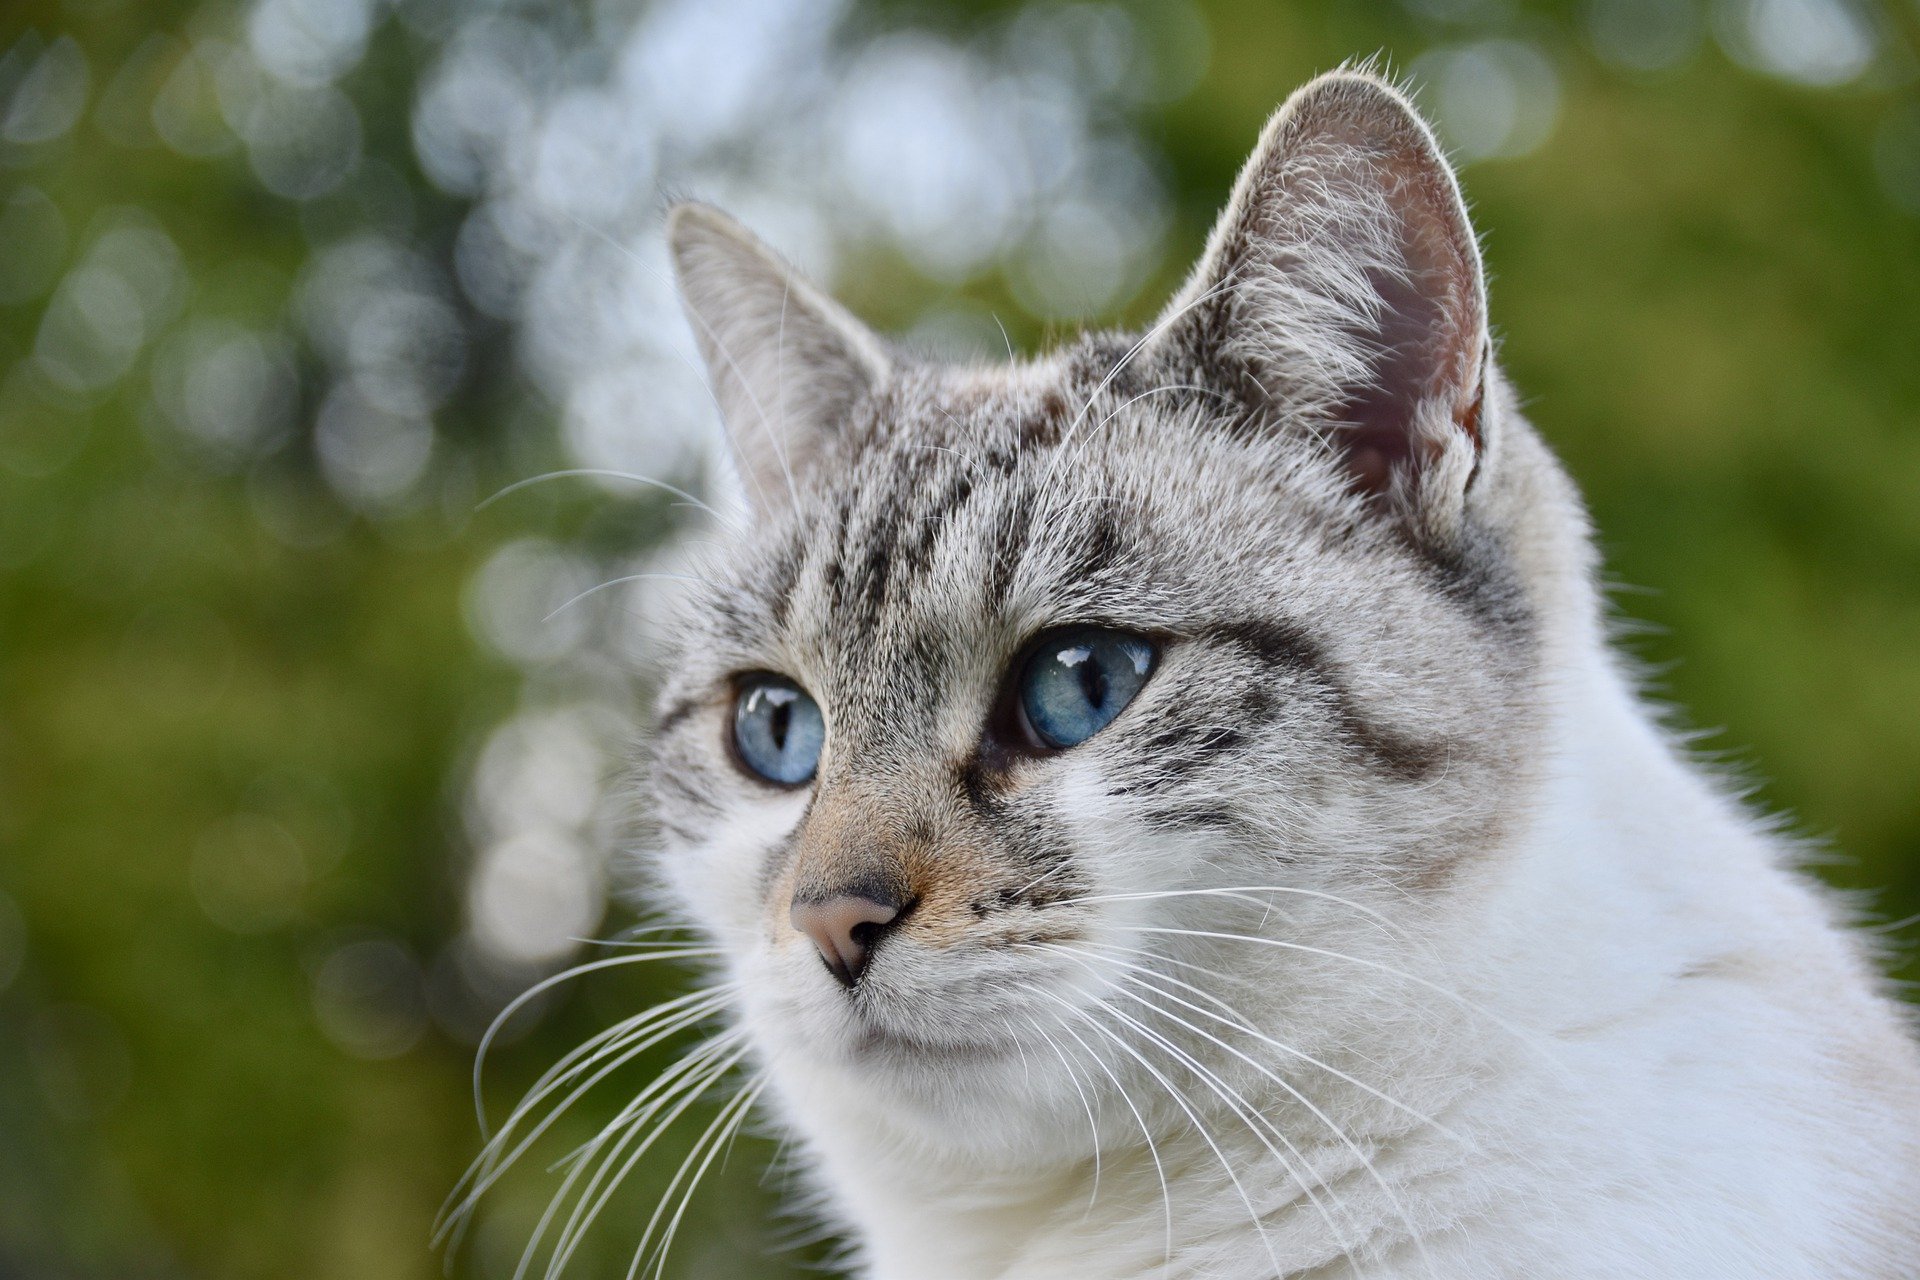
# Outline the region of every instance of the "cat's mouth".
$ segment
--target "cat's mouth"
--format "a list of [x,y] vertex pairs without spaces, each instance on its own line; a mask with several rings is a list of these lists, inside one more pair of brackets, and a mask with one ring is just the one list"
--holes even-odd
[[[851,1071],[874,1066],[912,1071],[998,1063],[1024,1054],[1032,1045],[1023,1043],[1019,1031],[1039,1009],[1029,1007],[1031,991],[1007,973],[1009,957],[1003,947],[965,948],[931,957],[902,937],[884,941],[851,985],[834,972],[816,972],[810,963],[783,974],[800,989],[789,989],[783,1020],[797,1043],[834,1059]],[[1029,972],[1016,960],[1013,965],[1036,986],[1045,985],[1042,972]]]
[[1014,1041],[944,1037],[936,1041],[876,1024],[863,1018],[852,1038],[849,1052],[858,1059],[923,1064],[932,1061],[944,1063],[983,1063],[1007,1057],[1017,1050]]
[[929,1065],[982,1064],[1009,1057],[1021,1050],[1013,1038],[959,1016],[907,1016],[887,993],[861,991],[849,1003],[849,1017],[845,1029],[844,1052],[849,1062],[922,1067]]

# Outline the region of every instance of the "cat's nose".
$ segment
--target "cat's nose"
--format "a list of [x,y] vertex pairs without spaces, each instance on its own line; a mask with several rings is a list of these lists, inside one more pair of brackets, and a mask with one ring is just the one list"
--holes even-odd
[[834,976],[849,989],[856,985],[866,967],[875,943],[903,916],[904,903],[888,895],[886,900],[863,893],[842,893],[820,898],[795,898],[789,915],[795,928],[809,936]]

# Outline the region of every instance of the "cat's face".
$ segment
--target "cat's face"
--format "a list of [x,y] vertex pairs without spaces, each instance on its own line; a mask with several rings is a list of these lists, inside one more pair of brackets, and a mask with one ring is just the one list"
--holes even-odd
[[[701,566],[664,696],[652,772],[664,842],[661,866],[681,909],[724,948],[746,1024],[774,1071],[872,1089],[940,1115],[986,1098],[978,1140],[999,1143],[1091,1082],[1065,1065],[1113,1032],[1087,1011],[1121,1009],[1130,984],[1152,982],[1162,1001],[1207,971],[1259,976],[1263,1019],[1309,1023],[1355,974],[1321,953],[1392,956],[1510,814],[1531,712],[1532,619],[1509,558],[1474,508],[1493,436],[1477,258],[1449,176],[1405,104],[1377,83],[1347,76],[1281,115],[1255,158],[1192,287],[1144,338],[1091,338],[1038,363],[981,372],[908,364],[709,211],[682,213],[674,234],[684,286],[756,504],[752,524]],[[1308,263],[1294,234],[1328,237]],[[1109,1051],[1116,1088],[1132,1065]],[[1200,1051],[1191,1031],[1155,1030]]]

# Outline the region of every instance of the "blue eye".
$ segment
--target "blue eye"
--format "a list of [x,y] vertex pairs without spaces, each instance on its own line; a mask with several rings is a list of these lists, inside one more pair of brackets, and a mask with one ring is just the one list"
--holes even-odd
[[778,676],[763,675],[746,678],[740,685],[735,704],[734,743],[737,756],[746,767],[766,780],[785,786],[799,786],[814,777],[824,739],[824,719],[816,702],[795,684]]
[[1140,691],[1152,669],[1155,653],[1153,645],[1142,637],[1108,630],[1084,629],[1044,641],[1029,660],[1019,679],[1018,697],[1027,722],[1042,743],[1059,750],[1087,740],[1113,721]]

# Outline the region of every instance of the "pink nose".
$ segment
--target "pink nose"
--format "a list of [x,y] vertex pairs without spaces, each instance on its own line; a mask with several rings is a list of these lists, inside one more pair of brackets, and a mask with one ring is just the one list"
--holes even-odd
[[811,938],[832,973],[845,986],[852,988],[863,974],[875,943],[902,915],[901,905],[855,894],[842,894],[819,900],[795,900],[789,913],[793,926]]

